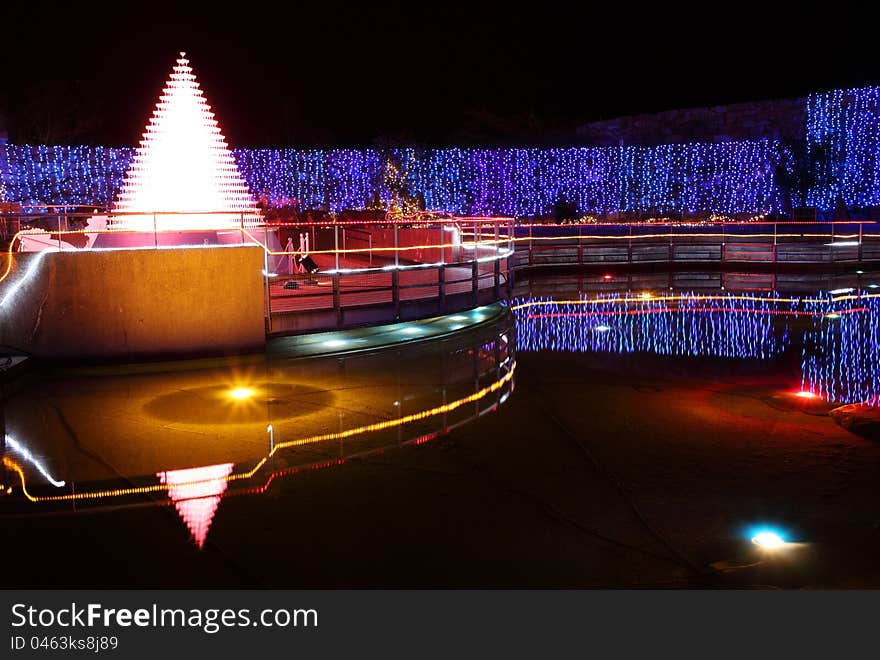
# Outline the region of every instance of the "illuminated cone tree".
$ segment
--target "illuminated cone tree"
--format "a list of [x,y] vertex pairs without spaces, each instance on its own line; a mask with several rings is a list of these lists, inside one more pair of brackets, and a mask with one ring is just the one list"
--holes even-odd
[[[249,225],[259,221],[259,213],[209,105],[206,101],[185,55],[181,53],[159,100],[124,180],[115,209],[119,213],[131,213],[136,215],[116,217],[113,227],[151,232],[155,226],[158,230],[220,229],[240,226],[242,220]],[[157,215],[162,213],[173,213],[178,215]]]

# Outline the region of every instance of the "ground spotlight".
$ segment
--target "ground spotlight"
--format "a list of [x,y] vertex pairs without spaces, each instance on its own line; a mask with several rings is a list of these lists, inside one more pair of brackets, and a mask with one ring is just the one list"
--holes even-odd
[[778,549],[786,545],[786,541],[777,533],[773,531],[766,530],[756,533],[751,539],[752,543],[763,549],[770,550]]

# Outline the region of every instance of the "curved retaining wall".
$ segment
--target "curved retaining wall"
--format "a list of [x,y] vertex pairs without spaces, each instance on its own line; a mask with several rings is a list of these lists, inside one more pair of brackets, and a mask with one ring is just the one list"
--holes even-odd
[[43,359],[134,359],[231,353],[262,349],[265,342],[263,278],[263,249],[255,245],[220,248],[154,249],[16,254],[14,270],[0,285],[0,344]]

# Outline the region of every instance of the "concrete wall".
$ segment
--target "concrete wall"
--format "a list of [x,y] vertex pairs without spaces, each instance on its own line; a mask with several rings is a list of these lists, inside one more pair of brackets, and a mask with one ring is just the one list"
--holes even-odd
[[265,340],[262,248],[252,246],[183,249],[149,249],[79,252],[47,252],[17,256],[12,274],[0,286],[0,324],[0,343],[46,359],[130,359],[231,353],[262,349]]

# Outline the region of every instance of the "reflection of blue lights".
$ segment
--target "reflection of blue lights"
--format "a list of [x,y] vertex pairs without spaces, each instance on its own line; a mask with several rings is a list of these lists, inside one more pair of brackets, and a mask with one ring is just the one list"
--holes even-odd
[[66,482],[62,480],[57,480],[52,477],[47,470],[37,458],[33,456],[29,450],[10,436],[6,434],[5,438],[7,445],[13,449],[17,453],[25,460],[30,463],[54,486],[59,487],[63,487]]
[[[784,322],[773,323],[781,304],[762,300],[738,300],[732,296],[711,300],[684,297],[673,304],[668,301],[636,295],[614,297],[586,305],[557,303],[548,301],[544,304],[516,309],[518,349],[528,351],[551,350],[560,351],[630,353],[645,352],[663,355],[686,355],[767,359],[780,354],[789,343],[788,329]],[[791,310],[792,304],[787,304],[781,311]]]
[[[857,298],[834,302],[834,309],[838,316],[831,321],[821,315],[815,315],[812,328],[805,333],[802,357],[802,389],[814,392],[826,400],[840,403],[879,402],[880,398],[880,302],[876,298]],[[821,309],[824,303],[810,303],[811,308]]]
[[[743,299],[730,295],[711,298],[684,295],[673,302],[655,298],[647,299],[638,294],[624,294],[585,304],[555,302],[550,299],[513,300],[520,350],[616,353],[645,353],[736,358],[770,359],[779,355],[797,339],[802,344],[801,389],[830,402],[880,404],[880,299],[857,295],[843,299],[820,298],[777,302],[772,297]],[[812,319],[811,326],[789,325],[789,313]]]

